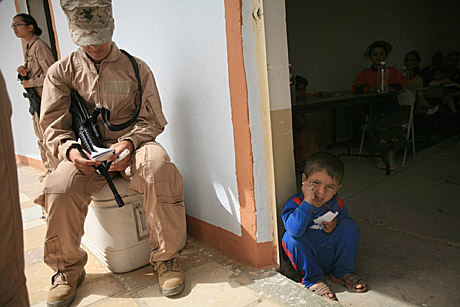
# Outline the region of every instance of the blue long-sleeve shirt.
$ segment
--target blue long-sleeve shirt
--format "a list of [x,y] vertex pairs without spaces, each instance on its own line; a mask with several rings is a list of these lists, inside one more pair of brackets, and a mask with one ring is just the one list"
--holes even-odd
[[282,213],[282,218],[286,231],[294,238],[303,236],[308,231],[319,231],[316,229],[309,228],[314,225],[313,220],[321,216],[329,211],[339,213],[336,217],[338,223],[343,219],[351,219],[348,213],[348,211],[341,198],[336,193],[334,197],[321,207],[317,208],[305,201],[303,193],[300,191],[289,199],[286,203]]

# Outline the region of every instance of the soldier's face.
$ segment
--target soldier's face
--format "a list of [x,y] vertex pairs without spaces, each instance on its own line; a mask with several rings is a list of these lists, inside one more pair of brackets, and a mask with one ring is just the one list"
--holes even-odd
[[112,41],[107,41],[109,42],[100,45],[86,46],[82,47],[85,52],[95,63],[99,63],[100,62],[108,56],[111,50],[111,47]]
[[34,31],[34,29],[33,25],[26,25],[26,23],[19,17],[15,17],[13,20],[13,26],[12,27],[15,34],[18,38],[25,38],[30,35],[30,33]]

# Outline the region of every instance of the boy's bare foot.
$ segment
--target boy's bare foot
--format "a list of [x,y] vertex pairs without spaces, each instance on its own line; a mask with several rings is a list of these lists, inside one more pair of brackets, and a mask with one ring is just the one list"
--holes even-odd
[[343,286],[354,292],[362,293],[367,291],[368,287],[364,280],[360,278],[360,277],[353,273],[349,273],[340,279],[339,279],[335,277],[331,274],[329,279],[333,282]]
[[307,289],[311,290],[314,293],[318,294],[320,296],[328,298],[334,301],[338,301],[338,300],[335,295],[326,284],[322,281],[318,281],[318,282],[314,284]]

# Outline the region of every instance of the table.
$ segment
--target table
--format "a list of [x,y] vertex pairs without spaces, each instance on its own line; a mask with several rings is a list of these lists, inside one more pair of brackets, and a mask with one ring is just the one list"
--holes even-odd
[[[292,106],[292,112],[306,113],[325,110],[332,110],[332,144],[336,145],[336,129],[337,109],[346,109],[347,141],[347,154],[341,154],[338,156],[360,156],[373,157],[373,155],[364,155],[352,154],[349,133],[349,119],[348,112],[351,107],[365,104],[369,105],[370,118],[372,118],[372,105],[381,101],[386,101],[391,97],[396,96],[403,91],[392,91],[385,93],[375,93],[355,94],[351,91],[340,91],[336,92],[332,92],[323,97],[313,97],[300,101],[296,101]],[[387,164],[387,174],[389,174],[389,165],[386,157],[382,157]],[[372,135],[372,121],[371,119],[370,132]]]

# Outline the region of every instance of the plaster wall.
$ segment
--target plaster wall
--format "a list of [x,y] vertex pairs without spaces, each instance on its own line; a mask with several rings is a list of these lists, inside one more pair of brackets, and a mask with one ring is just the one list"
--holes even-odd
[[[272,180],[271,171],[266,169],[271,166],[270,159],[271,155],[265,147],[268,129],[264,129],[264,120],[267,120],[268,116],[263,114],[263,105],[261,89],[261,82],[267,81],[262,79],[258,67],[257,40],[257,25],[253,17],[253,11],[258,4],[253,4],[253,0],[244,0],[242,7],[243,26],[242,27],[243,50],[247,83],[248,96],[249,118],[251,130],[251,139],[254,161],[254,190],[256,202],[257,220],[257,242],[272,241],[272,234],[266,230],[271,228],[271,212],[270,203],[272,199],[270,195],[270,189]],[[271,138],[271,134],[267,137]]]
[[272,134],[274,167],[274,175],[276,186],[276,213],[279,236],[284,235],[284,228],[281,215],[286,200],[296,192],[293,146],[293,138],[291,114],[291,106],[289,82],[289,71],[288,50],[285,3],[281,1],[273,0],[264,0],[264,16],[266,44],[266,51],[268,75],[268,82],[270,105],[271,130]]

